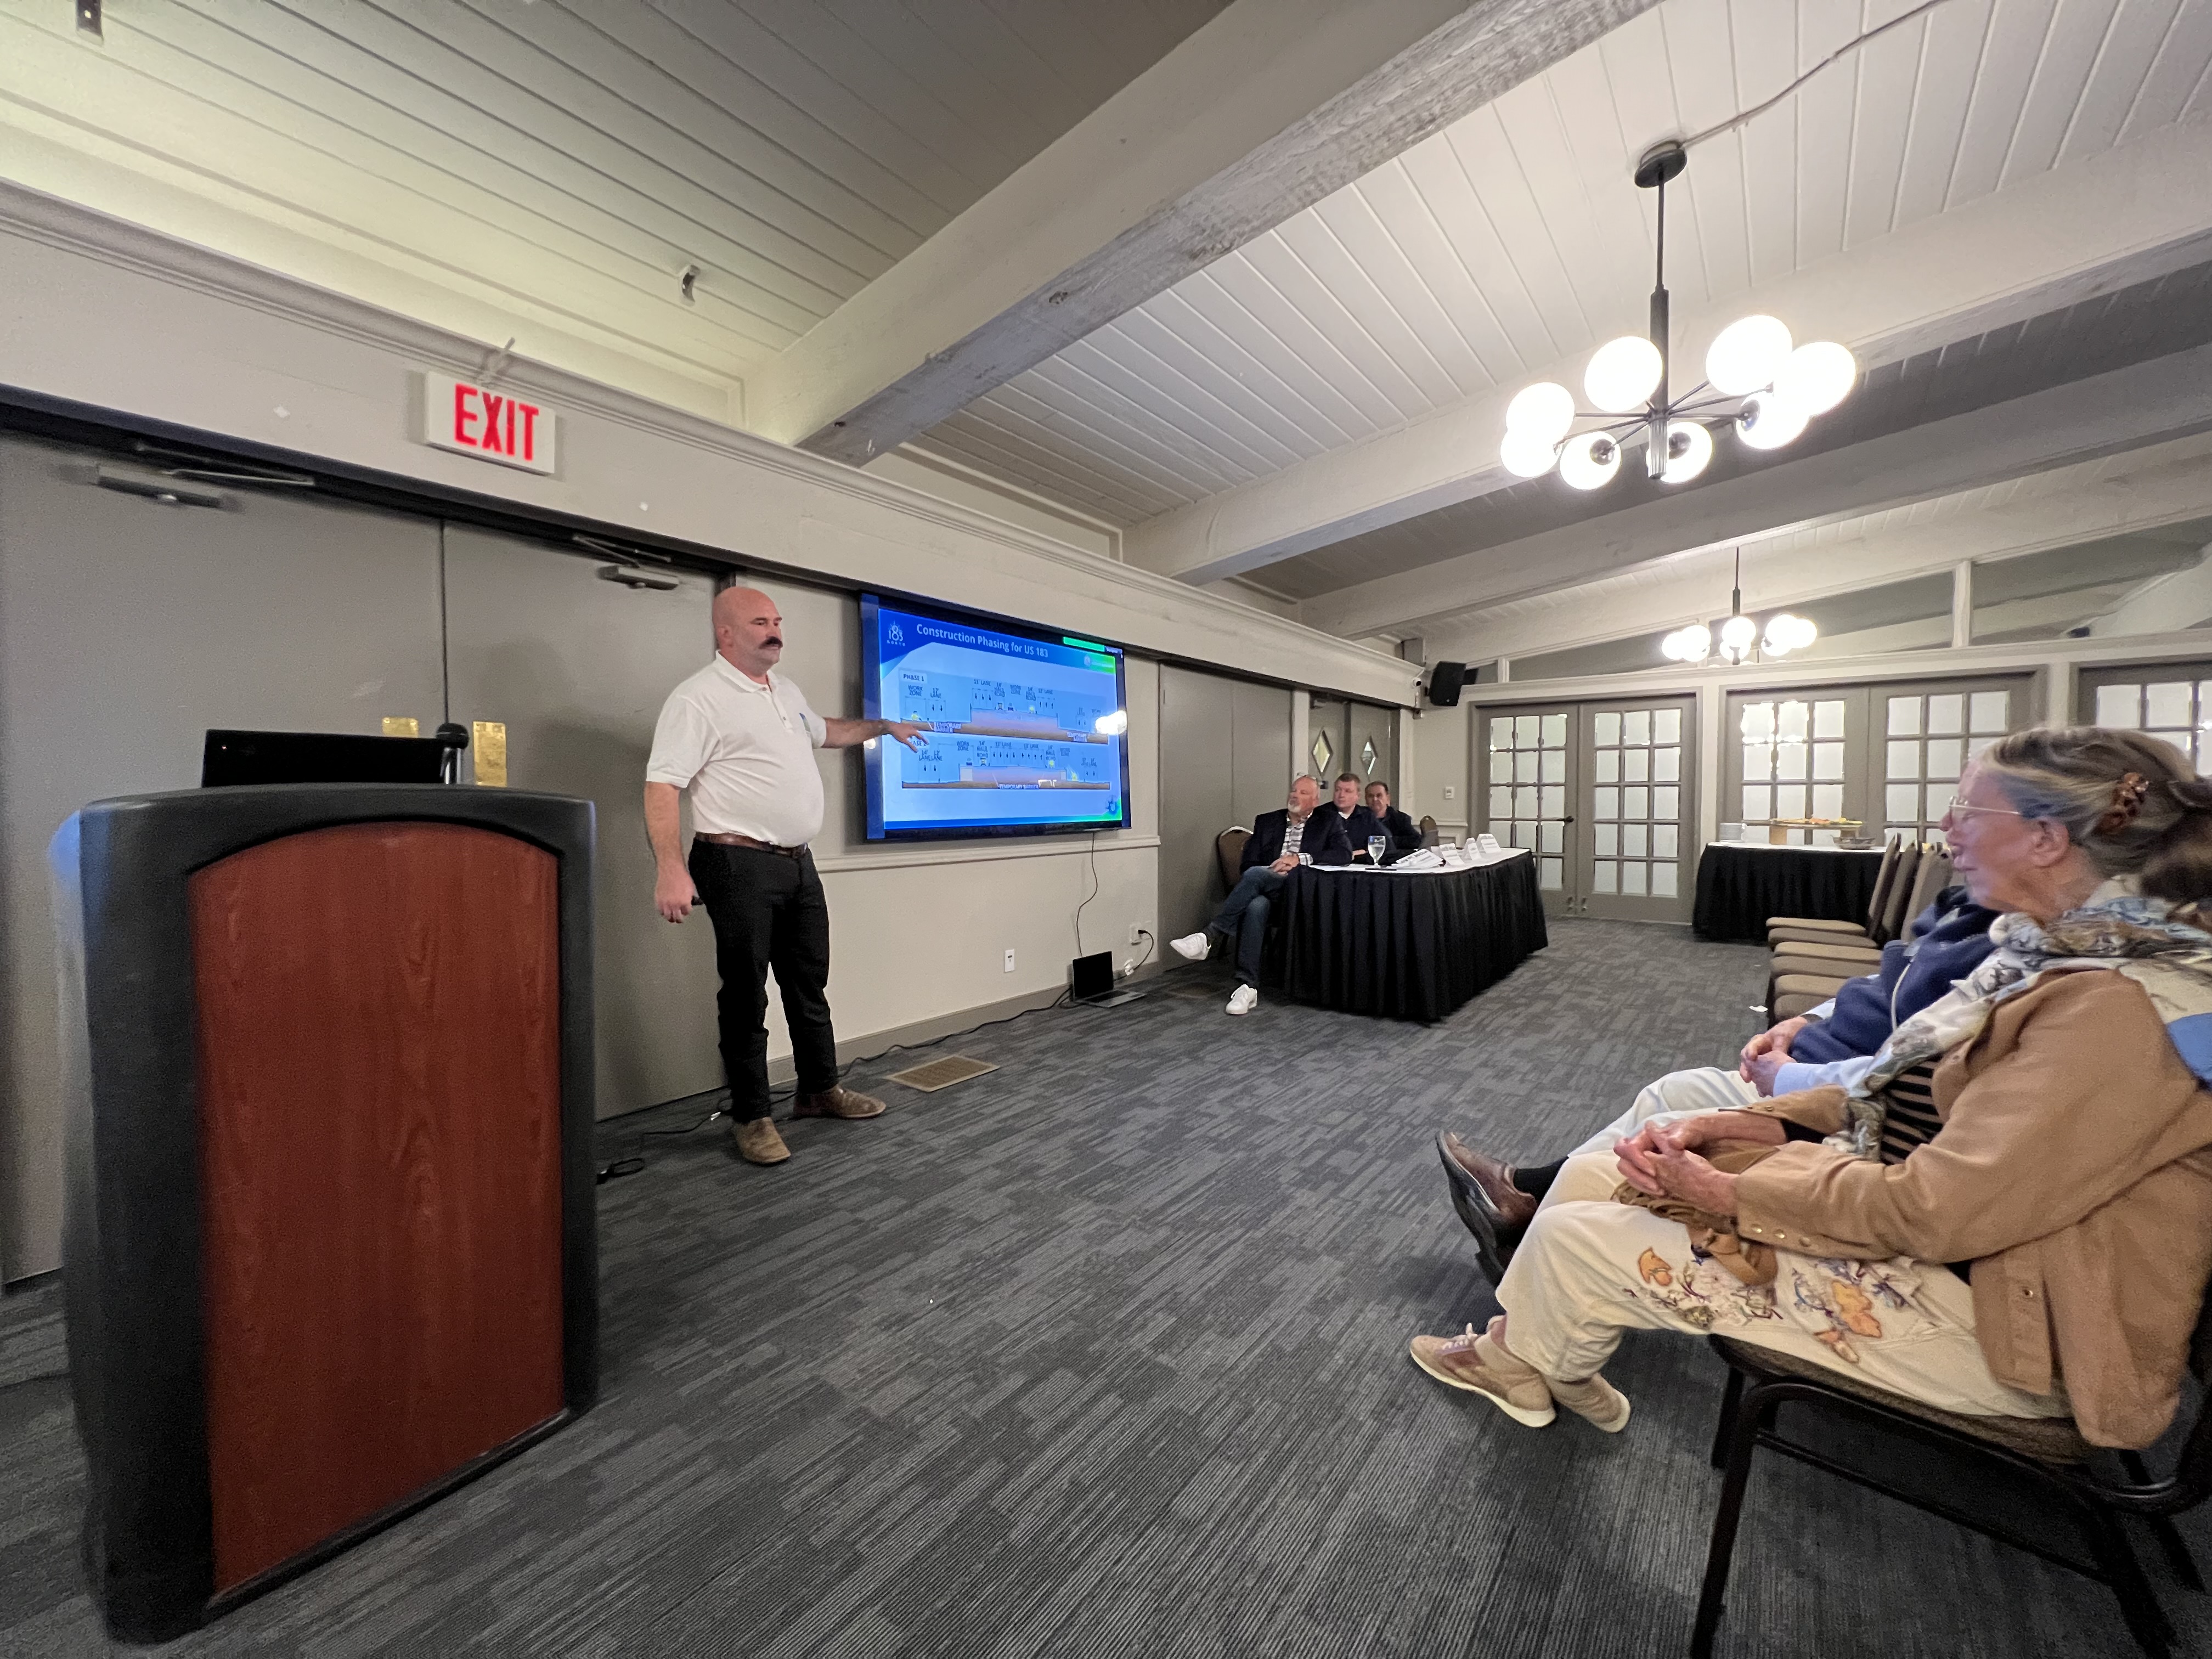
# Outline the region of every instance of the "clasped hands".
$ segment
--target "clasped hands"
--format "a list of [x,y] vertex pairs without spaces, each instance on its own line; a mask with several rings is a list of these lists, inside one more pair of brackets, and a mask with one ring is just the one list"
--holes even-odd
[[1716,1217],[1731,1217],[1736,1212],[1736,1176],[1720,1171],[1697,1150],[1720,1143],[1783,1144],[1787,1133],[1780,1120],[1740,1109],[1701,1114],[1670,1122],[1649,1121],[1613,1147],[1622,1178],[1643,1194],[1674,1198]]

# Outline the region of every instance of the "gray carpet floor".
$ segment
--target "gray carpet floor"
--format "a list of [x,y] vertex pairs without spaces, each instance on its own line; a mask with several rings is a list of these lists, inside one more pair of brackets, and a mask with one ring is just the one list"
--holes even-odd
[[[1762,953],[1660,927],[1571,921],[1513,975],[1435,1028],[1394,1025],[1275,1003],[1230,1020],[1207,969],[1182,969],[1125,1008],[1042,1012],[945,1044],[1002,1069],[931,1097],[886,1085],[887,1118],[792,1126],[793,1162],[772,1171],[735,1164],[718,1130],[647,1144],[647,1170],[601,1188],[605,1391],[595,1412],[490,1476],[164,1652],[187,1655],[1031,1656],[1652,1656],[1685,1652],[1719,1479],[1705,1463],[1723,1372],[1700,1343],[1633,1334],[1608,1372],[1638,1406],[1629,1431],[1607,1437],[1571,1417],[1534,1431],[1416,1371],[1405,1342],[1492,1311],[1431,1149],[1443,1123],[1505,1156],[1539,1158],[1583,1137],[1662,1071],[1729,1057],[1749,1030]],[[1937,1520],[1776,1458],[1754,1477],[1721,1652],[1744,1659],[2126,1654],[2134,1651],[2105,1589]],[[106,1652],[73,1557],[83,1483],[64,1383],[36,1380],[62,1364],[57,1292],[50,1285],[0,1301],[0,1653],[26,1656]],[[2212,1652],[2212,1607],[2179,1589],[2147,1540],[2141,1553],[2191,1652]],[[610,1154],[681,1115],[667,1109],[605,1127]],[[2212,1525],[2191,1516],[2185,1529],[2212,1565]],[[915,1056],[864,1065],[865,1087]]]

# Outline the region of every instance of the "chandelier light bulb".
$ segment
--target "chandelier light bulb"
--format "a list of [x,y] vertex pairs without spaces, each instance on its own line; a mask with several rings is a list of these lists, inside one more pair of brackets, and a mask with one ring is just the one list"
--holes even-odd
[[1758,628],[1750,617],[1739,613],[1731,616],[1723,622],[1719,631],[1719,653],[1729,663],[1741,663],[1747,657],[1758,634]]
[[1553,446],[1565,437],[1576,417],[1573,395],[1562,385],[1549,381],[1533,384],[1517,393],[1510,403],[1505,416],[1508,434],[1526,436]]
[[1558,456],[1555,444],[1527,433],[1509,430],[1501,445],[1500,458],[1505,467],[1517,477],[1526,478],[1540,477],[1551,471]]
[[1764,450],[1779,449],[1794,441],[1804,431],[1808,418],[1802,410],[1773,392],[1763,392],[1746,398],[1735,422],[1741,440],[1750,447]]
[[1770,619],[1767,629],[1768,637],[1778,637],[1787,649],[1803,649],[1812,645],[1818,639],[1818,628],[1809,620],[1785,611]]
[[1726,327],[1714,340],[1706,356],[1706,378],[1715,390],[1725,395],[1740,396],[1772,385],[1792,353],[1793,343],[1788,326],[1771,316],[1759,314],[1740,319]]
[[1839,404],[1851,391],[1857,375],[1856,362],[1848,349],[1835,342],[1810,343],[1794,350],[1775,378],[1776,394],[1811,417],[1826,412]]
[[1620,446],[1603,432],[1589,432],[1569,440],[1560,453],[1559,463],[1561,477],[1572,487],[1586,490],[1598,489],[1612,479],[1619,471],[1620,461]]
[[1625,335],[1608,343],[1594,354],[1587,368],[1584,382],[1586,393],[1597,409],[1612,413],[1629,412],[1644,407],[1660,380],[1665,365],[1657,349],[1648,338]]
[[1661,647],[1662,654],[1670,659],[1691,663],[1702,662],[1711,653],[1712,638],[1711,629],[1701,623],[1692,623],[1665,635]]
[[1698,477],[1709,464],[1714,449],[1710,431],[1701,422],[1678,421],[1671,422],[1668,428],[1668,456],[1660,482],[1669,484],[1685,483]]

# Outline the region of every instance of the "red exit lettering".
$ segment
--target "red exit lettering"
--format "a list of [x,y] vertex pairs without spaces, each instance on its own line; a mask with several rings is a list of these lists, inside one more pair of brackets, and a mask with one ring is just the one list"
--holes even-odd
[[553,471],[551,412],[524,398],[490,391],[468,382],[428,376],[429,429],[425,434],[431,443],[548,472]]

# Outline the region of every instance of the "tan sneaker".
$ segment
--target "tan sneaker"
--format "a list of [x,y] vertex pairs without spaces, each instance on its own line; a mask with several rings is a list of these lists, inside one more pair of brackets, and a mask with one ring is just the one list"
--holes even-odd
[[831,1117],[851,1120],[870,1118],[882,1114],[887,1108],[882,1100],[840,1087],[821,1093],[796,1097],[792,1115],[795,1117]]
[[1631,1414],[1631,1401],[1600,1374],[1577,1383],[1546,1379],[1552,1397],[1607,1433],[1617,1433],[1626,1427]]
[[763,1116],[757,1119],[731,1121],[731,1132],[738,1154],[744,1161],[758,1165],[771,1165],[786,1160],[792,1155],[770,1117]]
[[1447,1338],[1418,1335],[1410,1345],[1411,1358],[1426,1374],[1447,1385],[1482,1395],[1517,1422],[1534,1428],[1550,1425],[1556,1414],[1544,1376],[1470,1324],[1461,1335]]

